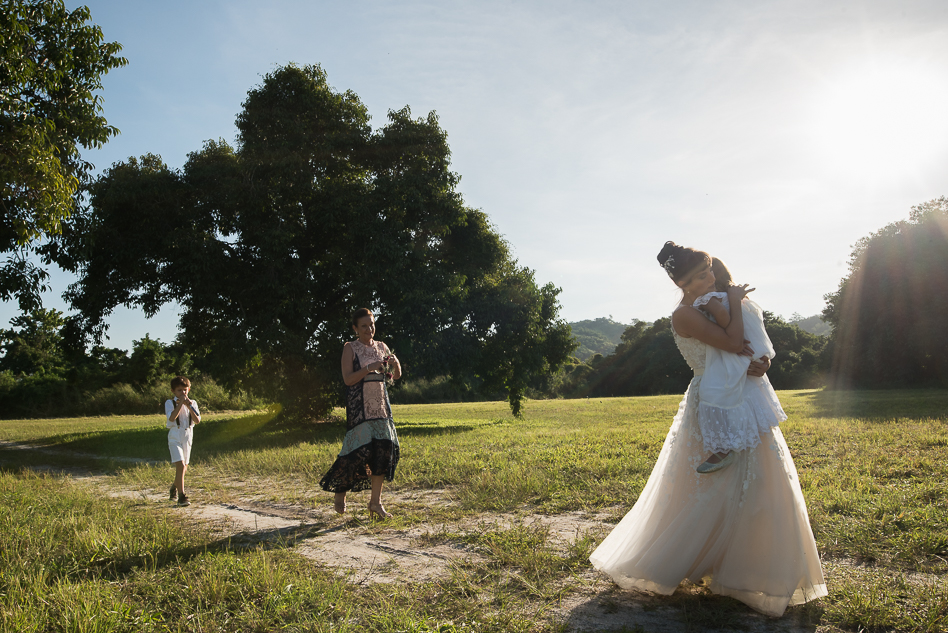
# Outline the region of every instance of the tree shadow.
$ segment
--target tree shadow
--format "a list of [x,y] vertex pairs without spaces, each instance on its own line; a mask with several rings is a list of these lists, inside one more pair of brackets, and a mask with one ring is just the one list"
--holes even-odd
[[[248,450],[262,450],[295,446],[305,442],[341,441],[346,429],[334,424],[320,424],[307,427],[293,427],[277,423],[279,411],[273,411],[208,420],[195,427],[195,444],[202,456]],[[78,458],[105,460],[133,461],[138,460],[165,462],[168,458],[167,428],[162,424],[162,419],[156,416],[155,427],[65,434],[43,439],[43,450],[66,454],[71,453]]]
[[824,418],[855,418],[875,422],[887,422],[899,419],[948,419],[948,390],[923,390],[890,390],[818,391],[783,395],[779,396],[788,406],[798,401],[811,409],[813,417]]
[[396,427],[399,437],[432,437],[444,435],[450,435],[472,431],[475,427],[467,425],[451,426],[420,426],[412,425],[399,427],[396,422]]
[[39,458],[36,451],[12,448],[0,446],[0,472],[17,475],[26,470],[32,471],[38,474],[47,474],[55,476],[88,477],[104,474],[112,474],[123,468],[128,468],[128,463],[121,464],[112,458],[87,457],[71,455],[66,452],[58,454],[47,460],[45,454],[41,453]]
[[[346,433],[345,424],[334,422],[297,426],[284,423],[280,420],[278,409],[254,414],[220,418],[203,422],[195,427],[195,446],[202,458],[236,452],[287,448],[306,443],[320,443],[341,444]],[[114,462],[108,469],[118,469],[140,462],[166,463],[168,459],[167,430],[158,417],[154,428],[138,428],[64,434],[42,439],[39,451],[55,456],[55,462],[67,461],[81,464]],[[400,425],[395,424],[400,437],[429,437],[461,433],[473,430],[474,426]],[[28,465],[31,459],[20,457],[18,453],[28,453],[36,451],[0,447],[0,460],[19,465]]]
[[[300,541],[346,529],[346,524],[327,527],[325,523],[311,523],[250,533],[240,533],[194,546],[175,548],[165,548],[139,555],[119,557],[106,557],[98,559],[89,565],[89,570],[102,580],[121,581],[129,574],[138,569],[148,569],[157,571],[163,568],[184,564],[196,558],[210,554],[224,554],[251,551],[264,551],[290,549],[297,545]],[[62,570],[72,570],[69,564],[59,564],[54,568]],[[62,571],[52,575],[62,577],[68,577],[72,571]],[[70,562],[67,555],[64,562]]]

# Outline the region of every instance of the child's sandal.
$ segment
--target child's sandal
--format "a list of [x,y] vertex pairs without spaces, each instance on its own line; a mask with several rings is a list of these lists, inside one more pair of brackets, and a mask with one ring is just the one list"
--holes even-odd
[[730,451],[722,456],[721,453],[714,453],[713,456],[716,455],[719,457],[719,461],[715,462],[711,462],[707,460],[700,465],[696,469],[699,474],[709,474],[723,469],[729,465],[733,460],[736,454],[736,451]]

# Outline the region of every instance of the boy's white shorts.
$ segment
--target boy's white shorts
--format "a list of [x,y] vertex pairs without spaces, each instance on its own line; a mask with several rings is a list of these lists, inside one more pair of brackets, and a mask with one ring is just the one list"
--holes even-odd
[[188,466],[193,439],[193,427],[188,428],[182,427],[173,427],[169,429],[168,442],[172,463],[181,462]]

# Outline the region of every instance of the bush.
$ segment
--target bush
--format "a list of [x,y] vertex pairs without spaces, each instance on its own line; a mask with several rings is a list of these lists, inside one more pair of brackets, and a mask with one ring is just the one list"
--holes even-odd
[[[118,383],[84,393],[61,377],[37,376],[14,377],[10,371],[0,372],[0,417],[7,419],[14,418],[37,418],[91,415],[143,415],[160,414],[164,412],[164,402],[172,395],[169,384],[171,376],[164,377],[150,386],[142,388],[125,383]],[[261,409],[267,406],[267,402],[240,392],[229,392],[212,378],[199,376],[193,380],[192,396],[197,400],[202,412],[233,410]]]
[[[482,401],[486,398],[465,382],[453,380],[447,376],[440,376],[431,379],[425,378],[418,378],[406,381],[398,385],[390,394],[392,401],[399,404],[415,404],[472,401]],[[498,399],[503,399],[500,395]]]
[[104,415],[113,414],[123,414],[127,415],[138,414],[142,415],[159,413],[163,411],[163,400],[158,399],[158,388],[143,391],[131,385],[124,383],[120,383],[85,394],[82,408],[85,411],[72,411],[73,415],[90,414]]
[[80,395],[64,378],[40,373],[28,376],[15,376],[9,371],[2,371],[0,377],[0,418],[31,418],[54,417],[60,415],[68,415],[70,410],[75,407]]

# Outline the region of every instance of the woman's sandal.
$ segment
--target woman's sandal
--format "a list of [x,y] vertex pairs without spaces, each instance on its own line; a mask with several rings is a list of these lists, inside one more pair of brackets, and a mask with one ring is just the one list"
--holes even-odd
[[722,456],[721,453],[715,453],[711,456],[718,456],[719,461],[715,462],[708,461],[712,458],[710,457],[700,465],[696,469],[699,474],[709,474],[723,469],[729,465],[733,460],[736,454],[736,451],[730,451]]
[[336,513],[340,514],[344,514],[347,508],[346,501],[346,495],[343,493],[336,493],[334,500],[334,509]]
[[387,512],[381,504],[374,504],[370,503],[368,506],[369,513],[371,518],[377,520],[384,520],[392,517],[393,515]]

